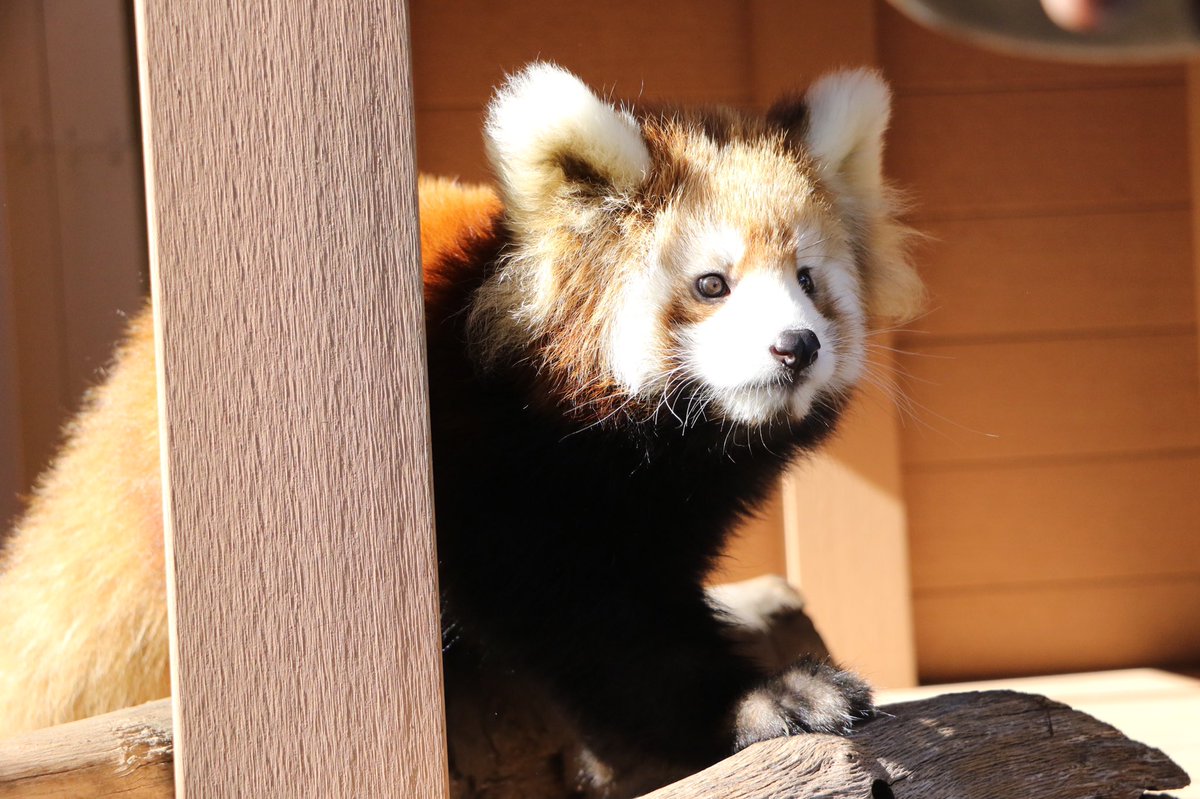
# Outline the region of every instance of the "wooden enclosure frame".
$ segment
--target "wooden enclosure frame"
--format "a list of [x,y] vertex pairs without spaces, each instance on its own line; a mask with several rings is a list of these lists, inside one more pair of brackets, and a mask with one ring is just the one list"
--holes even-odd
[[176,795],[181,796],[444,796],[447,789],[432,502],[407,11],[403,0],[356,4],[266,4],[212,0],[138,0],[136,16],[159,382],[174,715]]

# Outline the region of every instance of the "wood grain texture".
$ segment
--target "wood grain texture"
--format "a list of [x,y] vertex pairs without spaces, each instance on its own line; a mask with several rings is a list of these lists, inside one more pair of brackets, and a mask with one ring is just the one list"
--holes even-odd
[[[649,794],[647,799],[717,797],[856,797],[886,795],[875,780],[889,784],[897,797],[998,797],[1033,795],[1039,789],[1064,797],[1140,797],[1142,789],[1174,789],[1188,782],[1185,773],[1162,752],[1132,741],[1103,722],[1038,695],[1016,693],[1011,689],[1040,690],[1101,711],[1110,725],[1114,715],[1148,732],[1161,732],[1162,721],[1190,729],[1176,711],[1196,705],[1195,681],[1145,670],[1107,675],[1086,675],[979,686],[951,686],[895,692],[880,717],[859,727],[851,738],[805,735],[761,743],[698,774]],[[171,796],[171,712],[168,700],[163,700],[0,742],[0,796],[113,796],[157,798]],[[464,786],[464,797],[579,797],[573,786],[526,782],[534,775],[508,769],[473,790]],[[1140,719],[1097,700],[1116,687],[1115,702],[1135,702],[1137,708],[1153,708],[1156,719]],[[494,713],[482,713],[501,738],[483,758],[493,757],[513,744],[514,729],[502,730]],[[503,707],[506,713],[521,713],[520,701]]]
[[446,773],[435,555],[432,532],[427,405],[406,11],[403,2],[298,6],[143,0],[137,8],[158,342],[168,533],[177,786],[180,796],[444,796]]
[[1188,784],[1188,775],[1159,751],[1131,741],[1107,725],[1044,697],[998,691],[956,694],[886,706],[882,717],[860,727],[852,738],[806,735],[763,742],[684,780],[646,795],[643,799],[764,799],[780,797],[819,797],[833,799],[892,796],[898,799],[1010,799],[1017,796],[1052,796],[1061,799],[1139,799],[1145,790],[1173,789]]
[[923,219],[1145,209],[1167,205],[1185,209],[1191,196],[1186,169],[1187,143],[1183,85],[1150,87],[984,93],[897,97],[887,160],[892,176],[917,198],[913,216]]
[[415,80],[418,109],[479,109],[506,74],[537,58],[557,62],[599,89],[612,90],[619,98],[668,100],[674,102],[744,102],[748,95],[749,55],[745,45],[749,22],[749,6],[743,3],[672,0],[650,4],[632,0],[619,0],[598,4],[561,3],[554,0],[531,0],[516,4],[474,0],[452,3],[421,0],[412,4]]
[[69,0],[52,0],[43,3],[50,138],[54,160],[55,195],[58,203],[56,238],[62,266],[63,317],[71,408],[82,390],[94,385],[129,317],[143,307],[148,286],[143,184],[136,115],[132,37],[132,5],[123,0],[80,3]]
[[[1200,188],[1200,59],[1188,64],[1186,85],[1187,97],[1190,182],[1194,198]],[[1197,317],[1200,318],[1200,205],[1194,201],[1191,208],[1192,218],[1193,299],[1195,303]],[[1200,335],[1196,343],[1200,346]]]
[[833,3],[810,0],[751,0],[748,47],[751,69],[749,84],[751,88],[750,98],[755,105],[765,108],[783,96],[802,92],[811,81],[832,69],[876,64],[875,27],[876,8],[873,0],[843,0]]
[[0,799],[69,799],[73,797],[137,799],[165,799],[174,795],[172,721],[171,700],[165,699],[70,723],[42,729],[14,738],[0,740]]
[[1025,585],[1015,589],[996,588],[916,592],[913,604],[921,679],[932,682],[1134,667],[1148,665],[1184,665],[1200,662],[1200,576],[1070,583],[1058,581],[1038,586]]
[[1017,587],[1025,584],[1200,574],[1200,494],[1195,489],[1200,470],[1200,453],[1181,456],[967,468],[935,472],[909,473],[904,487],[911,518],[912,573],[914,590],[983,587]]
[[[1191,775],[1200,775],[1200,732],[1194,720],[1200,717],[1200,680],[1184,673],[1143,668],[1117,671],[1095,672],[940,685],[880,693],[877,700],[884,704],[928,698],[942,694],[970,691],[1010,690],[1043,695],[1050,699],[1064,703],[1118,729],[1128,737],[1159,749]],[[1188,787],[1171,791],[1171,796],[1180,799],[1200,799],[1200,785],[1194,780]]]
[[1191,214],[1186,210],[932,221],[920,226],[929,239],[920,246],[919,263],[931,297],[928,315],[905,326],[916,334],[903,336],[905,347],[919,348],[946,339],[1001,337],[1045,337],[1068,333],[1128,331],[1195,324],[1196,306],[1192,296]]
[[26,479],[33,479],[49,461],[59,440],[59,426],[70,405],[69,372],[66,346],[61,261],[58,245],[58,211],[51,129],[42,3],[37,0],[16,0],[0,4],[0,106],[2,110],[9,248],[18,352],[19,401],[22,409],[22,442]]
[[1150,453],[1163,450],[1177,451],[1200,446],[1200,378],[1197,373],[1195,336],[1189,332],[1168,335],[1093,337],[925,347],[921,356],[903,356],[901,362],[907,375],[906,390],[913,400],[915,420],[903,429],[903,454],[908,468],[1022,459]]
[[1047,61],[1009,56],[972,46],[921,26],[910,20],[883,0],[877,0],[880,60],[888,66],[888,77],[897,91],[904,94],[939,92],[1001,91],[1019,89],[1086,88],[1183,83],[1183,69],[1177,64],[1140,65],[1136,66],[1083,64]]
[[[0,213],[0,441],[5,442],[0,448],[0,530],[7,528],[9,520],[19,511],[18,495],[27,487],[25,472],[21,432],[21,410],[19,384],[17,328],[15,320],[13,281],[13,266],[9,253],[9,239],[7,215]],[[0,159],[0,197],[6,196],[7,186],[3,159]],[[4,130],[3,109],[0,105],[0,131]],[[4,533],[0,533],[0,546],[3,546]]]

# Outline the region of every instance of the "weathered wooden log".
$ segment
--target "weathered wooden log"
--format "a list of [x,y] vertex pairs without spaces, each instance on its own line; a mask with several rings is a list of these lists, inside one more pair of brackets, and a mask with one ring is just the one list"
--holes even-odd
[[[1160,751],[1129,740],[1113,728],[1064,705],[1039,696],[1005,691],[948,694],[930,699],[886,706],[877,718],[862,725],[852,737],[806,735],[760,743],[694,775],[646,795],[642,799],[964,799],[1007,799],[1042,796],[1057,799],[1138,799],[1147,790],[1173,790],[1187,785],[1187,775]],[[110,797],[164,799],[173,795],[170,701],[160,701],[0,741],[0,797]]]
[[123,799],[164,799],[174,796],[172,719],[170,700],[164,699],[142,705],[25,734],[15,738],[0,740],[0,797],[42,798],[119,797]]
[[1161,751],[1130,740],[1115,729],[1083,713],[1040,696],[1006,691],[951,694],[884,707],[877,718],[862,725],[850,739],[824,735],[799,736],[760,743],[695,775],[646,795],[643,799],[778,799],[819,797],[829,799],[1011,799],[1018,797],[1053,797],[1057,799],[1138,799],[1147,790],[1171,790],[1188,785],[1188,776]]

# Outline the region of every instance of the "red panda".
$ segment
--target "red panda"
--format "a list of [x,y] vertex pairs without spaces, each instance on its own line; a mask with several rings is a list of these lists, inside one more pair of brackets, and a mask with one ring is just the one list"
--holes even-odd
[[[867,70],[835,74],[762,116],[722,108],[618,107],[598,97],[570,72],[539,62],[510,78],[489,106],[484,135],[499,191],[423,178],[420,193],[438,543],[448,687],[481,669],[504,668],[535,682],[575,725],[584,743],[602,759],[646,758],[684,768],[696,768],[757,740],[804,731],[840,732],[871,708],[870,690],[859,678],[825,663],[803,661],[779,674],[764,674],[735,653],[723,622],[706,601],[702,584],[732,526],[753,509],[788,462],[830,436],[863,370],[868,318],[906,316],[921,294],[880,166],[890,98],[884,82]],[[145,313],[136,320],[104,384],[95,390],[3,553],[0,578],[0,735],[102,712],[169,693],[151,328]]]

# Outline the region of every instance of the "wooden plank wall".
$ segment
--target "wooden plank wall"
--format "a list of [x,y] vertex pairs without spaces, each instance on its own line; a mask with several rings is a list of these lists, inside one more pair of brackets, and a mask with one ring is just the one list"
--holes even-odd
[[[0,548],[3,544],[7,523],[19,510],[19,493],[26,484],[19,392],[15,310],[7,217],[0,213]],[[4,160],[0,158],[0,198],[7,197]],[[0,106],[0,130],[3,130],[3,108]]]
[[1086,67],[1015,60],[968,49],[926,31],[879,4],[879,59],[897,91],[896,115],[889,156],[890,171],[915,196],[914,224],[933,238],[920,252],[933,297],[933,309],[898,338],[914,413],[903,430],[905,496],[909,509],[917,650],[923,680],[1105,668],[1200,659],[1200,424],[1185,83],[1181,66]]
[[127,0],[5,0],[0,5],[0,97],[8,238],[5,263],[13,294],[13,312],[3,323],[12,326],[9,343],[15,342],[17,401],[21,433],[20,447],[21,475],[16,485],[0,482],[5,498],[24,491],[49,460],[57,444],[62,419],[78,406],[83,389],[95,382],[127,315],[142,306],[147,287],[144,211],[135,105],[131,10]]

